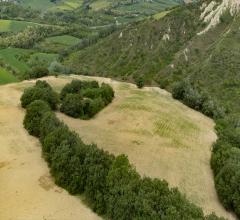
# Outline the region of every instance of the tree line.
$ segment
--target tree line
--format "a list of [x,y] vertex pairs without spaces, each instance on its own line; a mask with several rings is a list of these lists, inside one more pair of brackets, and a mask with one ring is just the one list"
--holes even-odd
[[214,119],[216,123],[215,129],[217,133],[218,139],[213,146],[212,154],[211,159],[211,165],[214,175],[215,185],[219,198],[224,206],[228,210],[233,210],[240,218],[240,118],[235,114],[230,114],[215,101],[212,99],[205,93],[198,91],[188,80],[184,80],[177,83],[173,86],[172,93],[173,97],[180,100],[185,104],[190,107],[197,110]]
[[[104,216],[109,219],[120,220],[139,219],[170,220],[175,219],[184,220],[188,219],[209,220],[215,220],[222,219],[212,214],[208,216],[204,216],[202,209],[189,202],[176,188],[169,188],[167,182],[163,180],[141,177],[133,166],[129,162],[127,156],[123,155],[115,156],[99,148],[95,144],[87,145],[80,139],[79,135],[72,131],[61,121],[56,116],[52,110],[57,106],[47,99],[43,91],[43,96],[39,96],[37,101],[33,99],[28,104],[24,103],[24,93],[21,99],[22,106],[26,108],[26,114],[24,120],[24,126],[30,134],[40,139],[42,146],[43,155],[57,184],[75,195],[83,194],[87,200],[91,208],[99,214]],[[41,81],[37,81],[35,86],[40,88],[48,93],[54,90],[45,82]]]

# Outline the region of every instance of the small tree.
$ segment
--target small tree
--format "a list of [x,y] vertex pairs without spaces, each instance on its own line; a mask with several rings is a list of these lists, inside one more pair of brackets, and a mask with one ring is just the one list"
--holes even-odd
[[56,110],[59,102],[58,96],[56,92],[54,92],[50,85],[47,82],[43,81],[37,81],[35,86],[30,88],[27,88],[24,92],[21,98],[21,104],[23,108],[25,108],[31,103],[36,100],[41,100],[46,101],[53,110]]
[[143,88],[145,83],[143,76],[140,76],[136,78],[135,81],[138,88]]
[[45,102],[41,100],[35,100],[35,101],[28,105],[26,113],[24,120],[24,125],[25,129],[27,129],[30,135],[32,135],[38,137],[40,136],[40,127],[41,121],[44,115],[51,110],[48,104]]
[[60,106],[60,111],[70,116],[75,118],[79,118],[79,117],[83,116],[84,112],[83,111],[83,103],[82,96],[79,94],[67,94],[62,103],[61,108]]

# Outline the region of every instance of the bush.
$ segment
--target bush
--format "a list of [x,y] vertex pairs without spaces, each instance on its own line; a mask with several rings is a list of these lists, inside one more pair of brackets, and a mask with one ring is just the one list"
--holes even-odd
[[103,102],[102,98],[98,98],[93,100],[90,99],[85,101],[84,104],[84,115],[86,119],[91,118],[98,113],[98,112],[102,110],[105,105],[104,100]]
[[100,89],[101,93],[101,96],[105,104],[106,105],[107,105],[112,102],[112,101],[114,97],[114,91],[110,85],[103,83]]
[[86,81],[74,80],[68,84],[62,89],[61,94],[62,104],[60,110],[64,113],[75,118],[89,119],[95,115],[113,100],[114,96],[114,92],[111,86],[107,84],[103,83],[100,88],[96,81]]
[[135,81],[136,84],[138,88],[143,88],[145,83],[145,81],[143,77],[141,76],[140,76],[136,78]]
[[83,106],[83,99],[81,95],[79,94],[67,94],[64,99],[60,108],[60,111],[70,116],[75,118],[79,118],[83,116],[84,115]]
[[216,187],[219,197],[221,201],[227,209],[231,209],[233,208],[235,212],[239,217],[240,215],[240,190],[239,186],[240,178],[240,164],[239,159],[238,157],[238,161],[234,160],[228,160],[225,164],[224,166],[218,174],[215,179],[216,183]]
[[76,80],[72,80],[72,82],[65,85],[60,94],[61,101],[62,100],[63,100],[67,94],[72,93],[79,93],[84,89],[99,88],[99,86],[97,82],[95,81],[84,81]]
[[21,98],[21,104],[23,108],[25,108],[31,103],[36,100],[41,100],[46,101],[53,110],[56,110],[58,102],[59,102],[57,93],[53,91],[49,84],[47,82],[43,81],[37,81],[34,87],[29,88],[25,89],[25,90]]
[[186,80],[179,82],[175,83],[172,90],[172,94],[173,98],[180,100],[186,105],[196,110],[200,111],[204,114],[215,119],[221,118],[224,116],[225,112],[223,108],[220,108],[218,104],[211,99],[209,97],[206,93],[201,93],[195,88],[194,88],[188,80]]
[[27,71],[25,78],[27,79],[31,79],[40,78],[46,76],[50,75],[49,74],[49,72],[47,68],[43,67],[40,67],[36,66],[38,67],[33,67],[28,73]]
[[44,114],[40,123],[40,139],[43,144],[43,142],[46,136],[58,128],[64,125],[62,124],[64,123],[60,122],[60,121],[53,112],[48,112]]
[[51,110],[48,104],[45,102],[41,100],[36,100],[29,105],[28,105],[26,113],[24,120],[24,125],[25,129],[27,129],[30,135],[32,135],[38,137],[40,136],[40,123],[45,113],[50,111]]

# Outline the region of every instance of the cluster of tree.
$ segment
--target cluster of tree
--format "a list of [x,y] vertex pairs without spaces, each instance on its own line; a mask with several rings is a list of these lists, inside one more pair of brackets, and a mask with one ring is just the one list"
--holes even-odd
[[100,88],[98,82],[94,81],[86,81],[74,80],[65,86],[62,90],[60,96],[62,103],[60,109],[60,111],[72,117],[86,119],[92,118],[95,115],[110,103],[111,103],[114,97],[114,92],[111,86],[107,84],[103,83]]
[[32,8],[26,8],[22,7],[18,4],[13,3],[11,2],[7,2],[3,1],[2,3],[0,0],[0,19],[15,19],[19,18],[34,19],[38,17],[40,13],[39,11],[31,9]]
[[211,161],[211,166],[214,172],[216,188],[220,199],[223,204],[228,210],[233,210],[240,218],[240,189],[239,185],[240,181],[240,119],[229,115],[223,119],[217,120],[216,123],[216,130],[219,138],[214,145],[213,150]]
[[188,219],[209,220],[216,220],[221,219],[212,214],[208,216],[204,216],[203,211],[198,207],[191,203],[175,188],[170,189],[166,181],[158,180],[140,176],[135,169],[129,162],[128,158],[124,155],[114,156],[94,145],[88,145],[84,144],[78,135],[70,130],[63,122],[59,121],[48,105],[48,103],[43,101],[44,97],[40,100],[36,100],[29,104],[27,108],[24,123],[25,128],[33,135],[40,139],[42,146],[43,155],[47,162],[51,173],[54,178],[56,183],[67,190],[72,194],[83,194],[91,207],[97,213],[105,216],[109,219],[149,219],[160,220],[175,219],[184,220]]
[[206,93],[200,92],[199,92],[197,88],[193,88],[195,87],[188,81],[190,80],[184,80],[179,82],[178,82],[173,86],[172,93],[173,98],[180,100],[186,105],[198,111],[199,111],[208,116],[215,119],[221,118],[225,115],[225,110],[218,105],[216,101],[212,100]]
[[51,109],[56,110],[58,106],[59,100],[59,99],[58,95],[46,81],[40,81],[38,80],[35,85],[36,86],[25,89],[23,94],[21,98],[21,105],[24,109],[25,108],[31,103],[36,100],[41,100],[47,102],[51,108]]
[[49,72],[48,68],[47,68],[43,66],[34,66],[34,67],[29,70],[30,71],[25,72],[24,77],[26,79],[33,79],[40,78],[46,76],[50,75],[49,74]]
[[29,26],[21,32],[5,37],[0,37],[0,47],[6,48],[7,47],[12,47],[25,48],[27,49],[33,47],[34,44],[49,36],[53,35],[54,32],[56,35],[62,33],[63,29],[55,26],[45,25],[39,25],[37,26]]

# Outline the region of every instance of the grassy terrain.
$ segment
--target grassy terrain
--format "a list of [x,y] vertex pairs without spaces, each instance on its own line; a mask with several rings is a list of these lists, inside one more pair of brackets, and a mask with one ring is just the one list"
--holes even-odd
[[42,53],[38,52],[33,54],[32,54],[29,59],[28,62],[29,63],[34,63],[38,62],[46,64],[47,66],[52,62],[56,60],[57,60],[58,56],[58,54]]
[[167,14],[171,12],[171,10],[167,11],[160,12],[158,13],[153,16],[154,18],[154,19],[158,20],[162,18],[167,15]]
[[110,6],[111,2],[110,2],[106,0],[99,0],[94,2],[89,6],[95,11],[97,11],[101,9],[106,8],[109,6]]
[[33,50],[27,49],[12,48],[8,48],[6,49],[1,49],[0,52],[0,60],[16,72],[19,77],[20,78],[26,71],[30,70],[31,66],[36,66],[40,64],[45,66],[48,67],[50,63],[58,59],[58,54],[46,53],[41,53]]
[[[218,214],[234,219],[223,208],[218,201],[214,186],[211,169],[209,164],[211,153],[211,144],[216,138],[213,121],[199,113],[190,109],[179,102],[171,98],[171,94],[157,88],[147,88],[140,90],[131,84],[117,82],[110,79],[72,76],[74,78],[83,79],[94,79],[111,84],[116,92],[116,96],[112,104],[99,113],[96,117],[89,121],[85,121],[71,118],[59,113],[58,116],[67,124],[80,135],[84,142],[91,143],[93,142],[114,154],[119,154],[123,153],[128,155],[130,162],[134,164],[139,172],[143,175],[165,179],[173,186],[179,187],[180,191],[184,192],[190,200],[203,207],[206,214],[213,211]],[[58,91],[73,78],[65,76],[56,78],[50,77],[47,81]],[[16,87],[22,89],[30,84],[26,82]],[[203,174],[199,176],[199,172]]]
[[10,83],[19,81],[17,79],[17,78],[10,73],[6,70],[1,67],[0,68],[0,85],[6,84]]
[[22,0],[21,3],[22,5],[26,7],[30,7],[34,9],[45,11],[47,10],[51,11],[72,10],[76,9],[76,8],[81,6],[83,2],[83,0],[67,0],[61,1],[57,3],[54,3],[49,0],[37,1],[39,0]]
[[26,58],[34,51],[30,50],[14,48],[6,48],[8,49],[4,49],[0,50],[0,59],[5,63],[11,67],[14,71],[22,73],[30,69],[28,67]]
[[0,20],[0,32],[19,32],[23,30],[27,27],[30,26],[34,26],[39,25],[39,24],[31,22],[22,21],[6,20]]
[[55,4],[53,3],[49,0],[40,0],[42,1],[36,0],[21,0],[21,4],[26,7],[30,7],[34,9],[43,10],[45,10],[54,6]]
[[73,46],[80,42],[80,39],[77,38],[69,35],[61,35],[63,36],[58,36],[46,38],[46,39],[38,44],[37,47],[48,51],[51,52],[58,52],[63,49],[66,49],[68,47]]
[[[94,213],[78,198],[72,196],[67,192],[61,188],[56,186],[50,174],[48,166],[41,157],[41,149],[37,140],[27,134],[22,124],[24,117],[24,111],[19,106],[21,91],[15,89],[15,85],[8,85],[4,86],[0,86],[0,143],[1,147],[0,172],[1,185],[0,192],[0,201],[1,219],[28,219],[41,220],[45,219],[58,220],[83,219],[96,220],[102,219]],[[1,69],[0,71],[0,79],[1,77]]]

